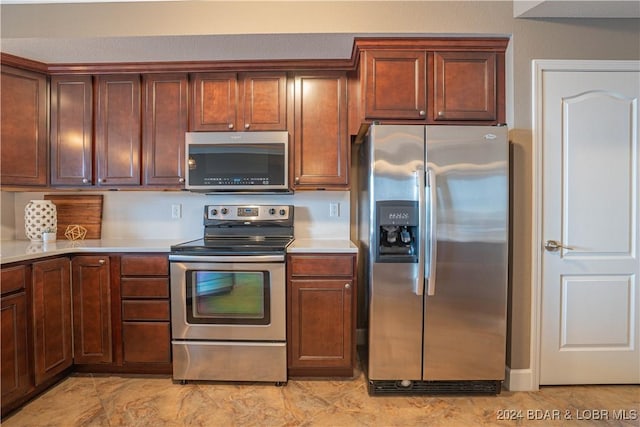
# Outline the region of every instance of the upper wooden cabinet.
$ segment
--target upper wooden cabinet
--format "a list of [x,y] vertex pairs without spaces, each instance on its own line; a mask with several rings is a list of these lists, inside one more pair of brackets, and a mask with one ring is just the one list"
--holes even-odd
[[438,39],[409,42],[398,40],[393,42],[383,41],[378,45],[371,43],[365,47],[361,59],[361,118],[368,122],[376,120],[395,122],[409,121],[434,124],[496,124],[505,122],[505,73],[504,58],[507,39]]
[[425,119],[427,107],[426,100],[426,51],[367,51],[365,54],[363,91],[365,118],[370,119],[384,118],[391,119]]
[[43,74],[18,69],[2,65],[0,69],[0,85],[2,89],[0,99],[0,177],[2,185],[46,186],[48,171],[47,163],[48,159],[47,122],[48,116],[47,77]]
[[141,179],[140,159],[141,155],[141,108],[140,75],[120,74],[122,75],[101,75],[96,77],[96,114],[95,130],[96,166],[96,184],[100,186],[123,186],[140,185]]
[[188,123],[188,85],[187,74],[150,74],[143,76],[144,95],[143,126],[143,185],[156,186],[169,186],[182,187],[185,180],[185,149],[184,144]]
[[291,176],[293,181],[290,185],[295,189],[349,189],[350,143],[347,131],[347,73],[337,72],[324,72],[322,73],[308,73],[294,75],[294,122]]
[[498,62],[498,55],[494,52],[433,52],[433,77],[430,81],[430,91],[433,95],[433,100],[430,117],[433,121],[462,120],[478,120],[494,122],[498,120],[499,104],[497,88],[503,81],[499,83],[497,78]]
[[51,185],[89,186],[93,184],[93,90],[92,76],[87,75],[73,75],[71,76],[52,76],[51,81],[50,134],[51,156]]
[[190,131],[235,131],[240,130],[253,131],[286,130],[286,72],[253,72],[251,73],[196,73],[191,75],[192,93],[192,107],[190,125]]

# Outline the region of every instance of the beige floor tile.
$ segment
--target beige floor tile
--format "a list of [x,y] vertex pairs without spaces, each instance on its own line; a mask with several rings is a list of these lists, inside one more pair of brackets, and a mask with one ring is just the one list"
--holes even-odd
[[90,375],[72,375],[3,421],[2,427],[133,426],[190,426],[223,427],[304,426],[314,427],[389,426],[407,427],[416,426],[534,426],[538,427],[555,426],[583,427],[598,426],[640,426],[640,386],[588,386],[544,387],[538,392],[503,392],[497,396],[368,396],[364,375],[360,373],[355,380],[290,380],[286,386],[278,387],[272,384],[193,382],[182,385],[166,377]]

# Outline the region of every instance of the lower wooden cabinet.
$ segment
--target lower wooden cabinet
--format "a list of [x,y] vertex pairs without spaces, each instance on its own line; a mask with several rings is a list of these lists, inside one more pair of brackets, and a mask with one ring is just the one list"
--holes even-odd
[[32,266],[32,299],[34,358],[34,370],[35,386],[39,385],[61,373],[73,364],[71,324],[72,320],[71,301],[70,262],[67,257],[35,262]]
[[121,256],[121,266],[120,289],[122,301],[122,338],[123,360],[124,365],[149,364],[167,372],[171,372],[171,353],[168,256],[164,255],[131,254]]
[[108,256],[98,256],[88,255],[74,257],[72,261],[73,281],[73,324],[74,346],[74,364],[109,363],[113,362],[111,316],[111,285],[109,268],[110,264]]
[[356,256],[351,254],[297,254],[288,256],[288,301],[287,305],[288,317],[288,371],[290,376],[338,376],[353,377],[355,363],[355,313],[356,291],[355,269]]
[[1,390],[0,399],[4,415],[6,409],[27,394],[32,389],[31,376],[32,371],[28,349],[28,331],[27,327],[28,315],[26,289],[28,277],[28,267],[23,266],[2,269],[1,277],[2,291],[0,298],[0,319],[1,331],[0,340],[1,380],[0,384]]

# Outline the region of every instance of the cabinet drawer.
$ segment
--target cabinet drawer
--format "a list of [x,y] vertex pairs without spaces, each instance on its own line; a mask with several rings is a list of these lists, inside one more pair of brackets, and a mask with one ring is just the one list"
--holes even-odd
[[4,294],[10,292],[16,291],[25,288],[26,278],[26,266],[22,265],[14,267],[6,268],[1,270],[0,286],[0,293]]
[[169,301],[146,301],[142,300],[138,301],[134,300],[122,301],[122,317],[124,321],[130,320],[163,321],[170,321]]
[[290,257],[291,276],[347,276],[351,277],[353,274],[353,256],[317,255],[297,255]]
[[171,363],[170,322],[158,322],[154,323],[144,322],[123,322],[123,354],[125,363]]
[[169,278],[121,278],[121,294],[122,298],[169,298]]
[[168,257],[165,255],[126,255],[121,257],[121,275],[126,276],[164,276],[168,275]]

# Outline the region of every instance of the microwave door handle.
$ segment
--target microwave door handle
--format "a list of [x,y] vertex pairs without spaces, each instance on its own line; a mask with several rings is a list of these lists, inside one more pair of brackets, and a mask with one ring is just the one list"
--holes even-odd
[[425,189],[425,171],[420,167],[414,172],[418,197],[418,228],[419,232],[418,241],[418,271],[414,283],[414,293],[419,296],[424,295],[425,269],[425,232],[426,222],[425,218],[426,214]]
[[437,252],[437,197],[436,174],[431,168],[427,168],[427,176],[429,191],[429,213],[429,258],[428,279],[427,296],[434,296],[436,289],[436,274]]

